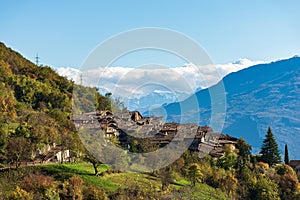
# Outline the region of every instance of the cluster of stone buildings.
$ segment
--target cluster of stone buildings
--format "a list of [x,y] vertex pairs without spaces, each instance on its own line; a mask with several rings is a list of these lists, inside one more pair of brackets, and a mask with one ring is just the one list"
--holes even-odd
[[144,138],[159,146],[164,146],[170,144],[171,142],[176,144],[185,143],[189,144],[188,150],[195,151],[204,154],[209,154],[214,157],[220,157],[225,154],[225,149],[234,151],[235,145],[238,139],[230,136],[214,132],[209,126],[199,126],[195,124],[164,123],[162,117],[143,117],[138,111],[128,112],[113,113],[109,111],[99,111],[101,112],[86,113],[72,118],[77,128],[84,127],[94,128],[98,127],[104,130],[106,138],[117,137],[121,145],[125,147],[129,145],[128,136],[140,138]]
[[[189,145],[188,149],[193,152],[198,152],[199,154],[206,155],[208,154],[215,158],[218,158],[224,155],[226,151],[235,151],[235,145],[238,139],[231,136],[220,133],[214,132],[211,127],[205,126],[199,126],[196,124],[180,124],[172,122],[170,123],[164,123],[162,117],[143,117],[138,111],[128,112],[122,112],[114,114],[109,111],[102,111],[98,112],[86,113],[79,116],[75,116],[72,118],[77,128],[83,127],[94,128],[99,128],[103,130],[107,139],[114,137],[117,137],[121,145],[125,148],[129,146],[129,135],[133,137],[149,139],[155,145],[162,147],[171,143],[178,143],[186,141]],[[298,173],[300,173],[300,160],[291,160],[288,164]]]
[[33,158],[34,162],[41,163],[56,163],[69,162],[73,162],[75,161],[77,157],[77,153],[61,146],[62,145],[57,145],[54,143],[51,145],[47,144],[43,149],[37,149],[33,156]]

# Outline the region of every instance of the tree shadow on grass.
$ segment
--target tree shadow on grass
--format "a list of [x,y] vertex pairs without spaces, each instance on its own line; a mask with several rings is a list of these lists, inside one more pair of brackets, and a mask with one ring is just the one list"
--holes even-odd
[[82,176],[94,176],[94,174],[90,172],[83,170],[75,169],[67,167],[69,166],[62,165],[56,164],[58,165],[51,165],[39,166],[39,170],[42,174],[54,177],[57,180],[64,181],[62,180],[68,179],[74,175],[75,174]]

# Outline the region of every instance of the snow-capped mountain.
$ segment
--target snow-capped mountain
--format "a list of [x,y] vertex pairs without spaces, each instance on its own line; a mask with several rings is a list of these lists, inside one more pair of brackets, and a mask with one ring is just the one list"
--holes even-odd
[[174,93],[169,91],[157,90],[153,90],[155,91],[149,93],[145,95],[134,95],[130,98],[119,97],[121,98],[121,99],[125,104],[128,110],[137,110],[141,112],[145,112],[147,110],[156,106],[160,106],[160,105],[183,100],[189,96],[191,94],[180,92],[178,92]]
[[191,63],[179,67],[163,68],[153,68],[149,66],[146,68],[112,67],[99,68],[83,71],[72,68],[58,68],[57,71],[60,75],[65,76],[74,81],[75,83],[98,87],[101,94],[111,92],[114,98],[119,98],[124,102],[126,107],[130,110],[135,110],[144,111],[155,106],[183,100],[193,93],[205,88],[209,87],[221,80],[226,74],[243,69],[255,64],[264,63],[261,61],[253,61],[243,58],[232,63],[203,66],[196,66]]

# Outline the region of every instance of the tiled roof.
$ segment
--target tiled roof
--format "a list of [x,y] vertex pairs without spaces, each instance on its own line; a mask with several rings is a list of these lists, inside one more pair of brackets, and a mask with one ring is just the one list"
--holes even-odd
[[289,165],[293,167],[300,166],[300,160],[290,160]]

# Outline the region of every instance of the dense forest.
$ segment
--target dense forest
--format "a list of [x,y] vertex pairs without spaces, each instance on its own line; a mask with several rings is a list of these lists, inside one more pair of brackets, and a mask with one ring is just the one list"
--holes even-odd
[[[0,42],[0,174],[0,199],[157,199],[268,199],[300,199],[299,184],[297,175],[293,169],[287,164],[282,164],[277,145],[271,129],[269,129],[261,149],[261,156],[251,155],[251,147],[241,138],[235,145],[235,149],[226,149],[225,155],[218,159],[207,156],[200,159],[196,153],[187,151],[173,163],[162,169],[142,174],[121,172],[102,164],[85,150],[77,134],[76,129],[71,119],[73,113],[78,114],[84,111],[89,112],[95,108],[99,110],[112,110],[117,109],[111,98],[110,94],[103,96],[98,93],[96,88],[92,88],[76,85],[76,92],[73,91],[74,83],[66,78],[60,76],[48,66],[37,66]],[[76,160],[72,163],[58,163],[35,165],[25,165],[33,159],[35,150],[44,148],[55,143],[62,149],[69,149],[77,153]],[[72,95],[80,95],[81,102],[73,102]],[[77,104],[78,110],[72,110],[72,104]],[[284,161],[288,163],[288,154]]]

